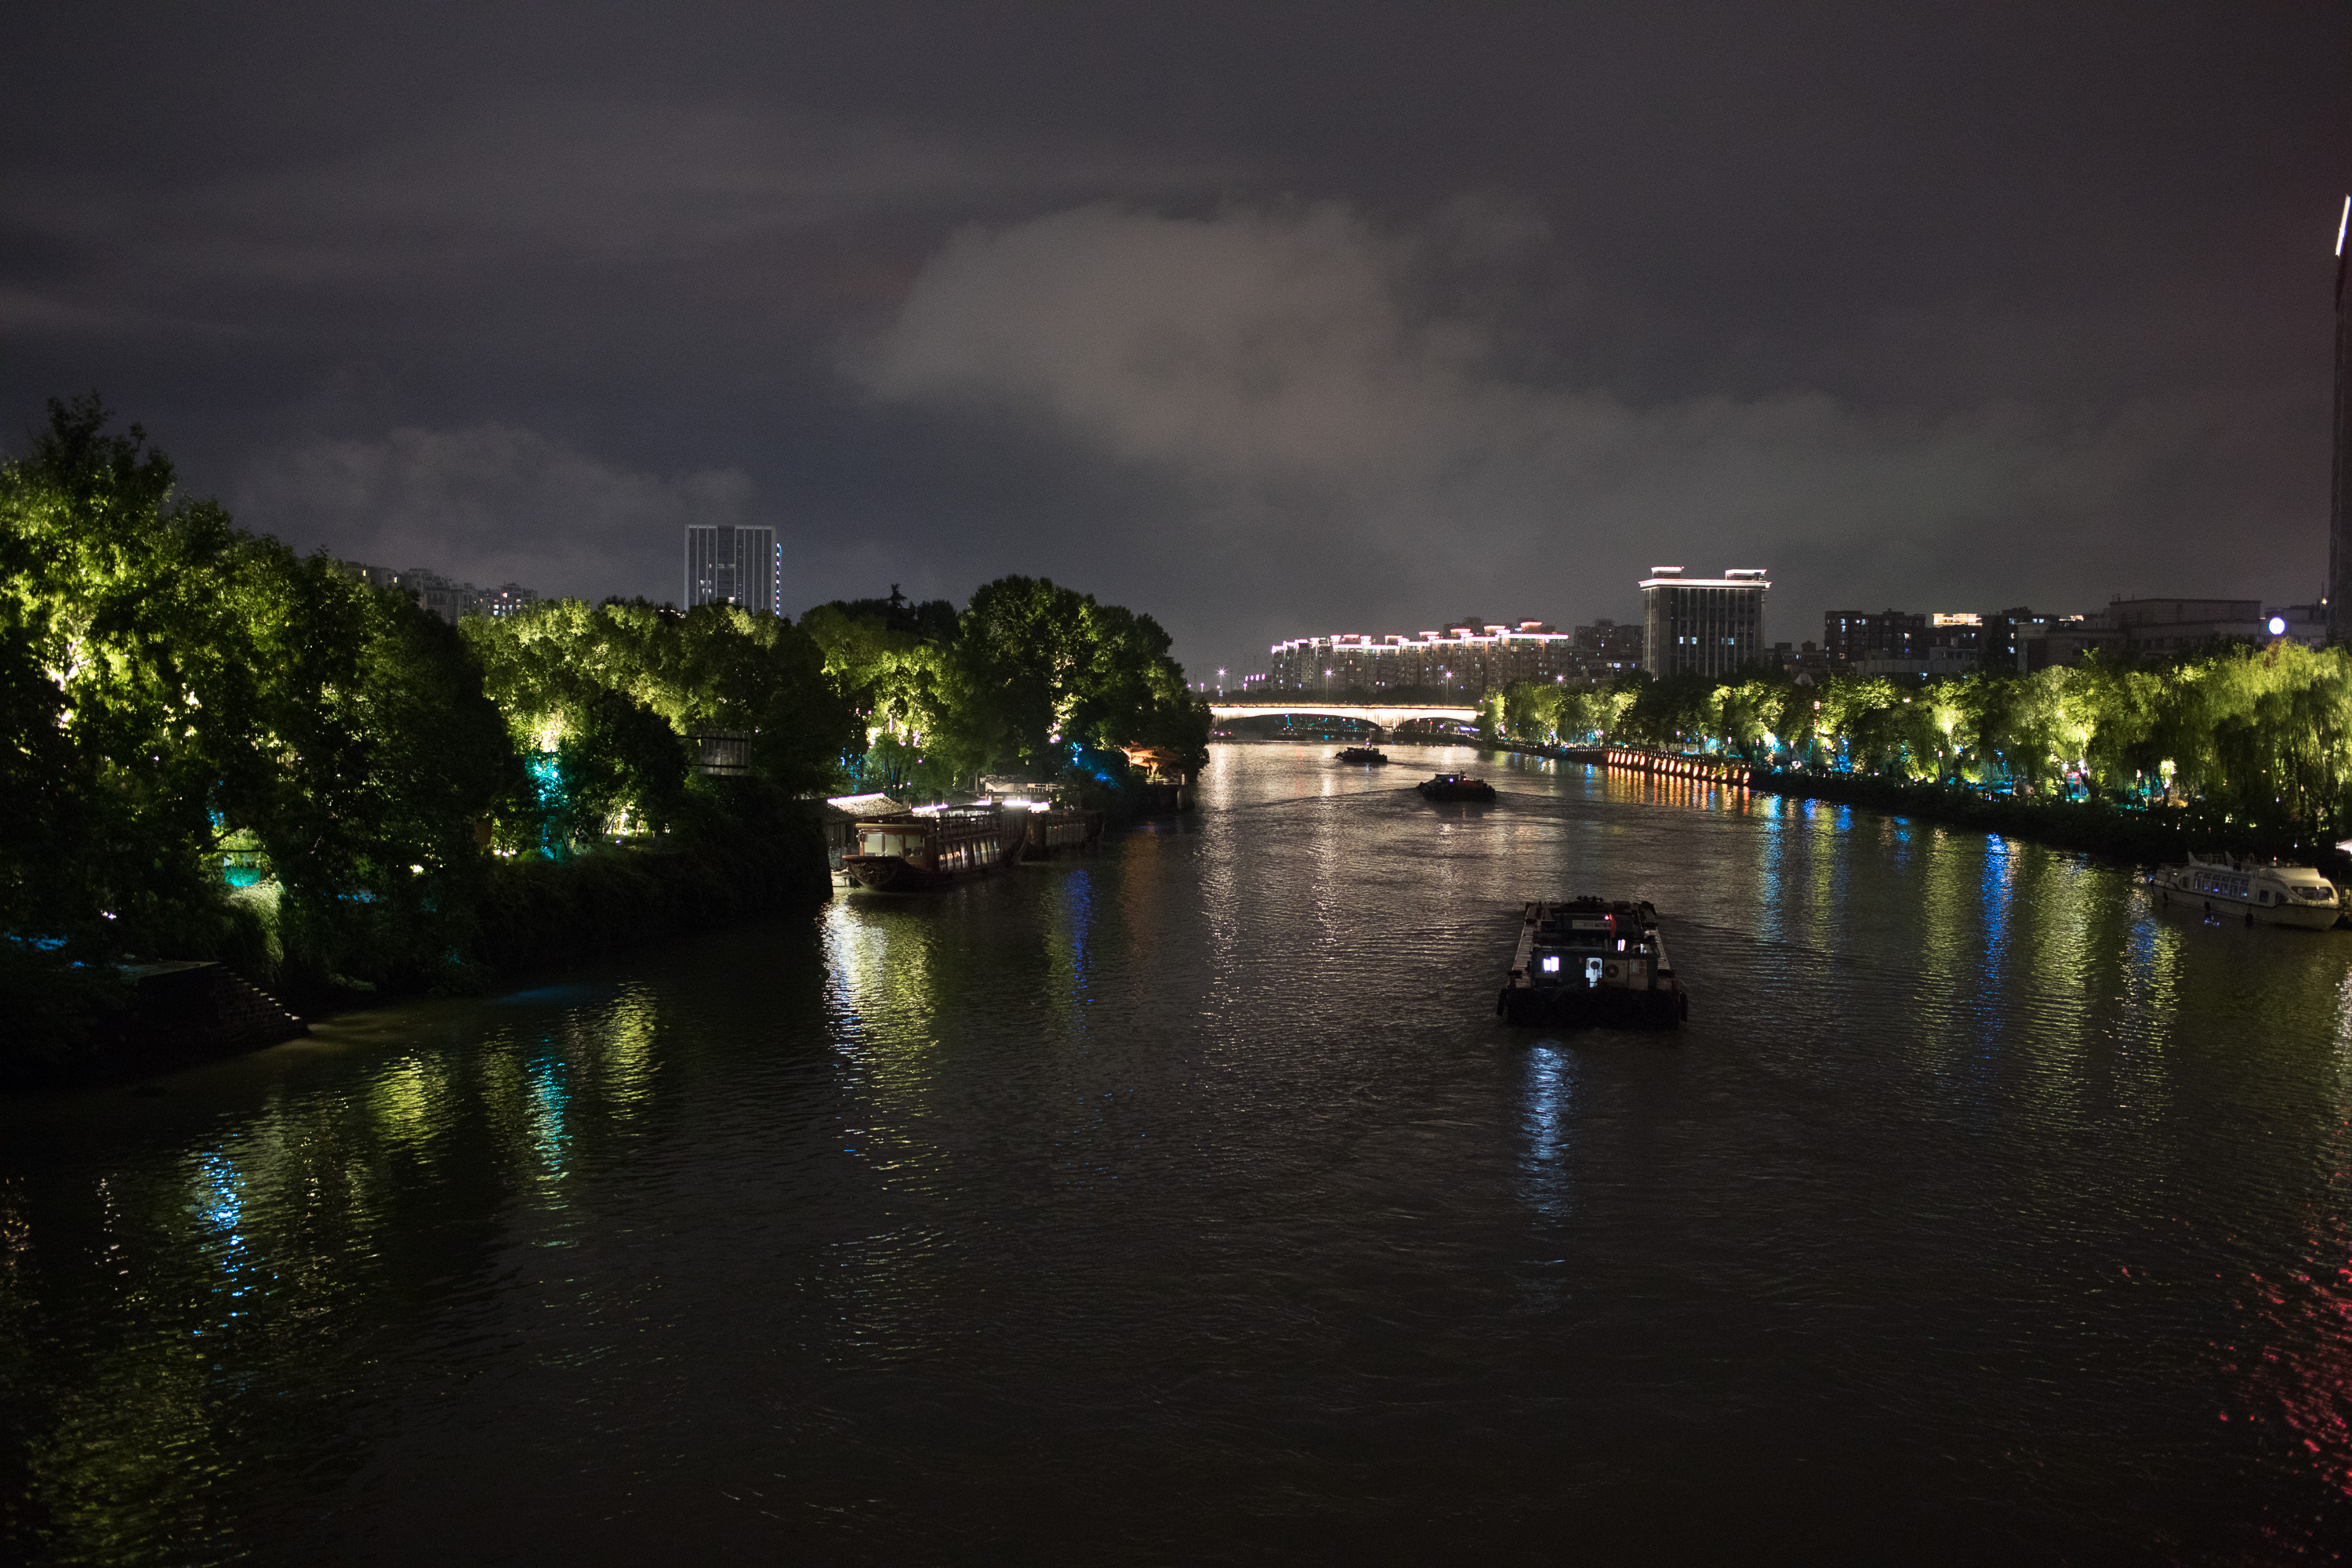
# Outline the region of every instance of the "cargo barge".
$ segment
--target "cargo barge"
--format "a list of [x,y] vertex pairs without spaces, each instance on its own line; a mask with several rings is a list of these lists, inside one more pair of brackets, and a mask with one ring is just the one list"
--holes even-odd
[[1386,754],[1374,748],[1352,746],[1342,750],[1336,754],[1336,760],[1342,763],[1350,764],[1376,765],[1388,763],[1391,760]]
[[1414,786],[1423,796],[1433,801],[1469,801],[1492,802],[1497,797],[1495,789],[1484,780],[1459,773],[1441,773]]
[[1687,1016],[1687,1000],[1669,958],[1651,905],[1587,897],[1565,901],[1533,901],[1525,905],[1522,927],[1507,983],[1497,998],[1496,1012],[1511,1024],[1675,1029]]
[[1010,813],[994,804],[900,813],[860,821],[856,826],[856,849],[841,856],[842,868],[863,887],[877,890],[913,890],[937,887],[988,873],[1014,861],[1021,855],[1028,834],[1031,813]]

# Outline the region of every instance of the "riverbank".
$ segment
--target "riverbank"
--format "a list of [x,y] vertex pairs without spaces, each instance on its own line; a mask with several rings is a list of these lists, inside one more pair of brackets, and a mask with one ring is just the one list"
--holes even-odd
[[[86,970],[41,963],[37,953],[13,943],[0,975],[16,1023],[0,1049],[0,1090],[37,1089],[133,1080],[273,1045],[301,1030],[281,1023],[357,1010],[423,994],[478,994],[501,976],[572,963],[651,942],[816,910],[832,896],[821,826],[805,805],[749,781],[729,781],[699,797],[699,810],[662,847],[598,847],[557,859],[541,857],[492,860],[467,910],[444,912],[433,928],[453,939],[436,963],[419,964],[408,928],[388,919],[382,945],[318,947],[276,900],[245,893],[229,899],[219,933],[162,963]],[[185,982],[158,987],[151,971],[219,971],[209,990],[183,998]],[[232,999],[240,989],[270,1005],[240,1007]]]
[[1991,795],[1963,786],[1902,782],[1863,775],[1821,775],[1759,770],[1749,773],[1749,788],[1789,797],[1822,800],[1936,821],[2137,864],[2179,863],[2191,850],[2279,858],[2315,866],[2334,881],[2352,881],[2352,857],[2290,832],[2235,823],[2194,806],[2139,807],[2089,801]]
[[[2237,823],[2193,805],[2173,807],[2138,807],[2100,802],[1989,795],[1968,786],[1893,780],[1869,775],[1834,775],[1751,768],[1746,772],[1747,788],[1795,799],[1821,800],[1982,831],[2135,864],[2179,863],[2189,850],[2276,858],[2315,866],[2337,883],[2352,882],[2352,858],[2330,845],[2288,831]],[[1605,749],[1544,745],[1499,740],[1481,744],[1498,751],[1607,767]]]

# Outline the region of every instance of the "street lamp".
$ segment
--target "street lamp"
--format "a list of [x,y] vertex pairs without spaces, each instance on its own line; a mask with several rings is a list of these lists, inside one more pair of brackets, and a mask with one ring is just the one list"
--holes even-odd
[[1221,667],[1217,671],[1217,690],[1220,698],[1223,698],[1226,669]]

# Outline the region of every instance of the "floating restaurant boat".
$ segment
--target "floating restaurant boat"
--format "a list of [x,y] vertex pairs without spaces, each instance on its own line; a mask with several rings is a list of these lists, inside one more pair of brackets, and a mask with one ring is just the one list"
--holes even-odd
[[1385,764],[1391,761],[1387,755],[1375,748],[1352,746],[1344,749],[1336,754],[1339,763],[1353,764]]
[[1420,793],[1432,801],[1475,801],[1493,802],[1496,797],[1496,791],[1484,780],[1459,773],[1441,773],[1414,786]]
[[2313,868],[2227,857],[2204,858],[2191,853],[2183,866],[2161,868],[2152,879],[2163,903],[2195,902],[2210,912],[2243,913],[2248,923],[2261,921],[2308,929],[2325,929],[2335,924],[2344,910],[2342,897],[2333,884]]
[[1675,1028],[1687,1016],[1687,1000],[1670,961],[1651,904],[1584,898],[1565,901],[1537,901],[1525,904],[1523,924],[1507,980],[1497,999],[1496,1012],[1514,1025]]
[[1021,853],[1030,827],[1030,813],[1009,813],[995,804],[916,810],[858,822],[856,850],[842,855],[842,868],[861,885],[877,890],[911,890],[936,887],[990,872],[1013,861]]

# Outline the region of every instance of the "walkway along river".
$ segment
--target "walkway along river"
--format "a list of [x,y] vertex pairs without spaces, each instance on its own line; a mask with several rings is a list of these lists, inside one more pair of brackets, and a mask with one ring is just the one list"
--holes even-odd
[[[314,1037],[161,1085],[0,1103],[0,1554],[58,1560],[514,1560],[1118,1561],[1573,1554],[1591,1562],[1733,1557],[1775,1537],[1834,1561],[2303,1560],[2352,1542],[2347,1142],[2352,1142],[2352,933],[2282,931],[2160,911],[2128,874],[2038,848],[1832,806],[1461,750],[1415,754],[1494,781],[1496,805],[1431,805],[1402,777],[1331,765],[1327,748],[1218,747],[1195,816],[1127,834],[1104,851],[918,897],[850,893],[812,920],[656,949],[489,1001],[433,1002],[325,1022]],[[1565,1036],[1503,1025],[1492,1005],[1525,899],[1585,890],[1654,902],[1693,1002],[1679,1034]]]

